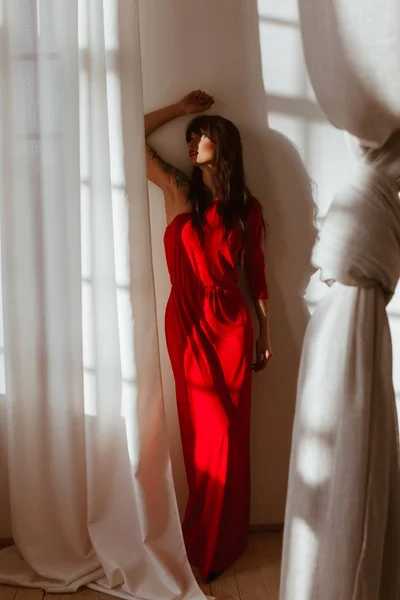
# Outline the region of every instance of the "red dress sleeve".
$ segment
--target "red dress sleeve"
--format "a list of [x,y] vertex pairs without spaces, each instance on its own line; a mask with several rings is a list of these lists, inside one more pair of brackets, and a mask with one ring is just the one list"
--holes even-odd
[[261,205],[256,199],[253,199],[249,214],[247,223],[246,240],[244,251],[244,267],[249,287],[253,300],[264,299],[268,299],[268,288],[265,273],[265,261],[262,247],[263,239],[263,219]]

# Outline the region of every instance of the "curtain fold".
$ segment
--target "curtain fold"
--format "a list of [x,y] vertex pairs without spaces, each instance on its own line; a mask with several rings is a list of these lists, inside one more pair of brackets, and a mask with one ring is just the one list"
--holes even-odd
[[7,459],[9,489],[1,487],[2,502],[11,506],[11,531],[16,545],[0,552],[0,582],[44,588],[50,591],[69,592],[86,583],[115,595],[151,599],[199,599],[204,597],[193,578],[185,553],[175,497],[164,422],[150,246],[150,230],[145,169],[140,55],[137,1],[130,0],[3,0],[1,18],[1,243],[4,316],[6,444],[1,447]]
[[376,287],[366,289],[336,284],[316,309],[306,335],[300,371],[286,512],[280,598],[284,600],[375,600],[398,599],[400,591],[399,562],[400,541],[398,432],[390,365],[392,357],[390,334],[382,291]]
[[400,276],[400,205],[397,183],[383,172],[372,167],[361,169],[353,181],[336,195],[325,219],[313,255],[313,264],[321,270],[321,279],[333,287],[313,312],[305,337],[299,375],[285,519],[280,598],[286,600],[393,600],[400,598],[400,472],[398,426],[392,371],[392,345],[386,309]]

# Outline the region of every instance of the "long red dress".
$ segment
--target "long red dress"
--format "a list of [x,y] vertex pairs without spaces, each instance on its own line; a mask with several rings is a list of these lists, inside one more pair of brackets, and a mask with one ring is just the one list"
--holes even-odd
[[[209,573],[225,570],[246,550],[248,533],[250,504],[250,470],[249,443],[253,342],[253,330],[250,316],[246,302],[238,287],[237,259],[242,246],[242,236],[239,226],[225,240],[222,220],[218,213],[216,200],[206,212],[205,240],[202,246],[188,213],[180,214],[167,226],[164,239],[166,256],[172,287],[166,310],[165,324],[167,345],[175,380],[177,404],[189,492],[188,503],[182,528],[188,557],[191,564],[199,567],[202,578],[207,578]],[[267,298],[264,258],[262,250],[262,216],[260,204],[254,198],[249,212],[244,261],[249,287],[254,298]]]

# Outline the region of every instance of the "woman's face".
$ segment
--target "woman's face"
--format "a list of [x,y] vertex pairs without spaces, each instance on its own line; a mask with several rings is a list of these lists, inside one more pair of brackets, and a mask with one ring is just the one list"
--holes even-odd
[[188,144],[189,157],[190,161],[193,166],[199,166],[213,164],[215,163],[216,147],[214,143],[208,138],[204,135],[200,136],[192,133],[191,139]]

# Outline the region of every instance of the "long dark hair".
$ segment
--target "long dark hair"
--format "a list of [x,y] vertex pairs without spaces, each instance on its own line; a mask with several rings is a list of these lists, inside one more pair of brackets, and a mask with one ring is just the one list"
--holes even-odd
[[[230,121],[220,116],[202,115],[192,120],[186,128],[186,140],[189,144],[193,134],[200,137],[203,135],[210,139],[216,146],[216,168],[218,193],[220,197],[218,204],[218,211],[222,218],[225,228],[225,237],[239,225],[245,235],[245,228],[252,197],[245,183],[242,146],[240,135],[236,126]],[[202,170],[198,167],[194,167],[189,188],[189,198],[192,208],[192,222],[202,242],[204,241],[204,228],[205,214],[213,199],[210,189],[204,184]]]

